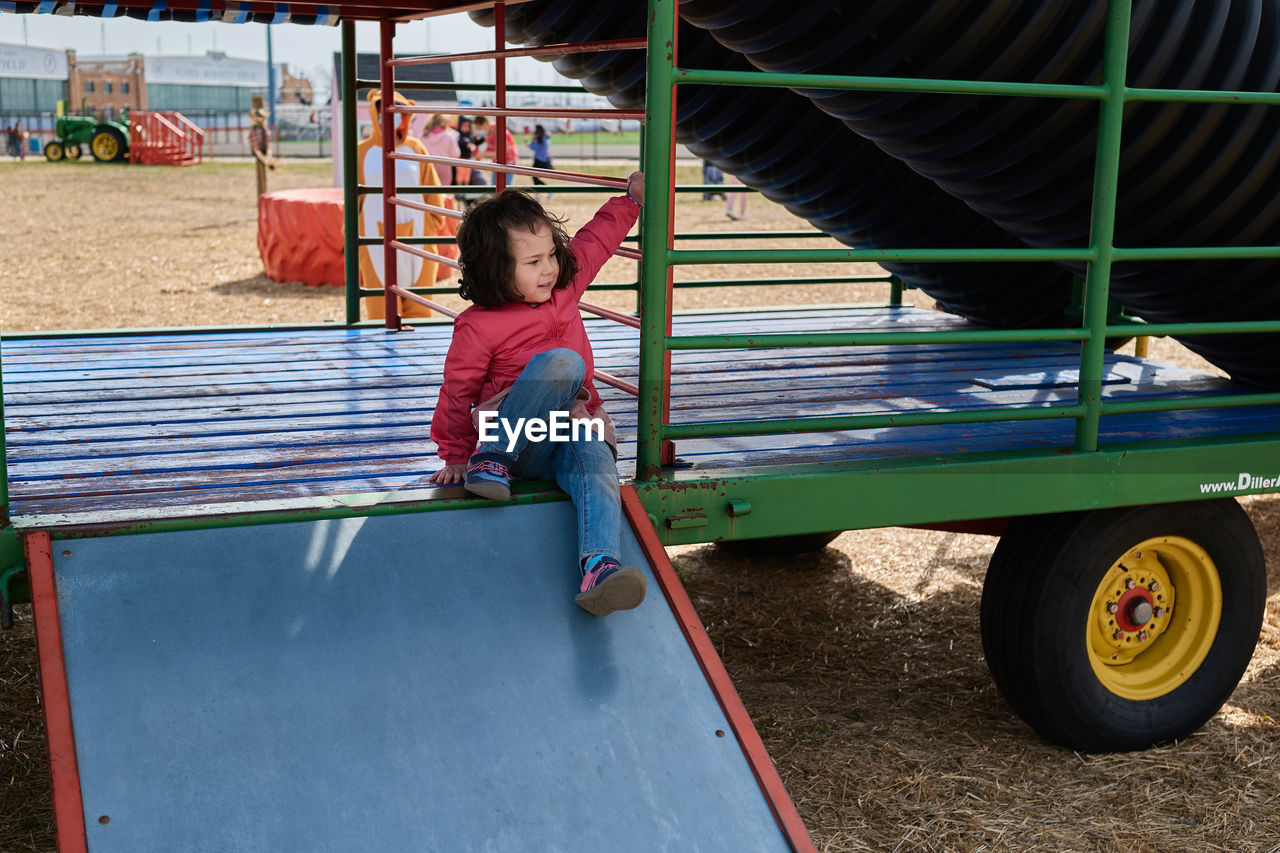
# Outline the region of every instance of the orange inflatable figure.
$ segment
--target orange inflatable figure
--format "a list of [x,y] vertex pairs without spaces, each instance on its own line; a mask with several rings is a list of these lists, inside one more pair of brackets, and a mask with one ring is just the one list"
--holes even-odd
[[[357,170],[359,183],[363,185],[382,185],[382,147],[384,134],[380,125],[380,90],[370,91],[368,108],[372,121],[372,134],[357,146]],[[437,277],[437,263],[403,251],[397,251],[397,285],[404,287],[425,287],[434,285]],[[439,235],[444,223],[444,217],[402,206],[395,206],[395,232],[398,237]],[[395,176],[390,186],[422,185],[439,186],[439,181],[434,168],[428,162],[394,160]],[[359,262],[362,287],[383,288],[384,256],[382,246],[359,246]],[[381,236],[384,230],[382,194],[370,194],[360,197],[360,236]],[[394,150],[406,153],[428,154],[421,141],[409,135],[409,114],[402,114],[394,130]],[[430,309],[398,296],[400,317],[430,317]],[[385,301],[383,296],[364,298],[368,318],[381,319],[385,317]],[[406,194],[398,197],[443,208],[445,202],[439,193],[429,194]],[[397,105],[414,104],[396,91],[393,96]],[[439,252],[434,246],[422,246],[427,251]]]

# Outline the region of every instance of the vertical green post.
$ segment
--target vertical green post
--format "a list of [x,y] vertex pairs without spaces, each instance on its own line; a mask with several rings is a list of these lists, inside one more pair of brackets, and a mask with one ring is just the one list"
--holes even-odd
[[1089,266],[1085,283],[1084,324],[1091,332],[1091,338],[1082,345],[1077,400],[1085,406],[1085,413],[1076,423],[1074,447],[1078,451],[1096,451],[1098,440],[1105,342],[1118,189],[1118,176],[1126,81],[1131,9],[1131,0],[1109,0],[1106,24],[1102,86],[1106,89],[1106,98],[1101,103],[1092,200],[1090,243],[1097,256]]
[[[643,310],[643,285],[645,265],[643,257],[637,263],[636,292],[636,316],[641,315]],[[646,148],[645,142],[646,138],[646,126],[641,124],[639,132],[639,161],[643,170]],[[596,144],[595,139],[599,134],[592,134],[594,146]]]
[[889,281],[890,285],[890,298],[889,303],[891,307],[902,307],[904,287],[902,278],[895,274],[891,274]]
[[344,198],[344,269],[346,304],[346,324],[352,325],[360,321],[359,270],[358,246],[360,197],[357,191],[358,179],[356,149],[358,144],[357,137],[356,46],[354,21],[344,20],[341,25],[341,42],[342,140],[343,160],[342,167]]
[[1070,302],[1067,311],[1067,316],[1077,322],[1082,324],[1085,314],[1085,279],[1073,275]]
[[650,0],[649,8],[645,118],[646,128],[643,162],[645,177],[645,202],[641,225],[641,250],[644,258],[642,279],[639,378],[640,395],[638,410],[636,480],[643,481],[658,479],[661,466],[662,433],[666,393],[665,360],[665,342],[668,321],[667,284],[669,272],[668,251],[674,202],[672,157],[674,144],[674,67],[676,56],[676,0]]

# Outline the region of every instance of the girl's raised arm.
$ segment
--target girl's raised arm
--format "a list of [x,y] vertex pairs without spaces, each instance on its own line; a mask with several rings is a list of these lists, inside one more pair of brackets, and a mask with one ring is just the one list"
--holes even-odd
[[597,212],[594,217],[575,234],[570,243],[570,250],[574,253],[579,273],[570,286],[579,299],[604,265],[617,249],[637,221],[643,199],[643,173],[635,172],[628,178],[628,195],[610,199]]

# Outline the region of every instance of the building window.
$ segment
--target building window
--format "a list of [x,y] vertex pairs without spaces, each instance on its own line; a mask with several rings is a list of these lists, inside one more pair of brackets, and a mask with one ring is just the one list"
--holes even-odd
[[[51,80],[27,79],[0,77],[0,113],[38,112],[49,109],[49,105],[59,100],[69,100],[69,93],[66,80]],[[6,127],[18,116],[10,115]]]
[[112,83],[109,81],[105,81],[103,84],[103,92],[106,94],[112,94]]
[[120,85],[120,90],[121,94],[129,94],[129,83],[126,81],[122,81]]
[[86,81],[84,85],[84,91],[89,94],[92,94],[94,91],[94,85],[93,81]]

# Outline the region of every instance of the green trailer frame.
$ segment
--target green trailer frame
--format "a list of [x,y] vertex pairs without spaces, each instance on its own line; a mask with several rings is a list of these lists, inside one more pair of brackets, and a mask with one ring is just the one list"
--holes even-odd
[[[1279,257],[1280,247],[1118,248],[1113,245],[1123,108],[1130,101],[1280,105],[1280,94],[1136,89],[1125,86],[1131,2],[1113,0],[1108,11],[1103,79],[1097,86],[716,71],[681,68],[675,62],[674,0],[651,2],[649,44],[665,46],[649,52],[645,170],[650,194],[643,218],[644,277],[641,338],[641,391],[637,487],[666,544],[883,526],[923,524],[1201,499],[1205,478],[1234,479],[1240,471],[1280,471],[1280,431],[1242,439],[1151,442],[1114,449],[1098,445],[1099,420],[1107,415],[1186,408],[1264,405],[1280,402],[1280,393],[1266,393],[1146,402],[1104,402],[1101,393],[1102,364],[1107,336],[1278,332],[1280,321],[1160,324],[1108,318],[1111,264],[1122,261]],[[670,131],[674,86],[689,83],[1086,99],[1099,102],[1099,127],[1089,246],[1075,249],[674,250],[669,242],[673,148]],[[1026,408],[1016,418],[1074,418],[1076,438],[1071,452],[1000,454],[985,459],[969,454],[886,463],[808,466],[709,482],[662,468],[662,442],[684,438],[1011,420],[1009,411],[913,412],[901,415],[772,420],[752,423],[672,425],[663,419],[665,388],[661,380],[664,357],[673,350],[1027,341],[1077,341],[1081,343],[1079,395],[1075,405]],[[666,335],[668,270],[679,264],[812,263],[850,261],[1019,261],[1087,262],[1081,327],[981,332],[870,333],[682,338]],[[1239,490],[1238,495],[1278,491],[1275,483],[1266,488]],[[747,502],[751,514],[735,514],[735,502]],[[831,494],[856,496],[845,502],[831,502]]]
[[[1114,243],[1124,107],[1133,101],[1279,105],[1275,93],[1136,89],[1126,85],[1131,0],[1108,1],[1102,79],[1098,85],[1056,85],[977,81],[715,71],[679,67],[676,36],[677,0],[652,0],[650,5],[645,170],[649,193],[642,221],[643,283],[636,489],[665,545],[896,525],[933,525],[1011,517],[986,576],[982,607],[983,644],[990,670],[1007,701],[1043,736],[1073,748],[1091,751],[1128,750],[1187,736],[1217,711],[1245,671],[1258,636],[1265,603],[1266,571],[1255,531],[1236,502],[1204,488],[1206,482],[1238,481],[1234,495],[1275,493],[1280,486],[1280,431],[1221,439],[1165,440],[1099,445],[1100,419],[1128,413],[1276,404],[1280,394],[1265,393],[1141,401],[1104,401],[1102,377],[1107,338],[1134,335],[1248,334],[1280,331],[1280,321],[1146,324],[1113,313],[1109,290],[1114,262],[1278,257],[1280,247],[1118,248]],[[1088,246],[1068,249],[676,250],[671,239],[673,165],[675,86],[690,83],[1094,100],[1099,107]],[[683,264],[791,263],[886,261],[1045,261],[1085,263],[1080,327],[1007,331],[771,335],[671,336],[669,317],[671,267]],[[1080,342],[1077,396],[1073,405],[1032,405],[1017,410],[913,411],[892,414],[673,425],[664,415],[670,402],[662,371],[674,350],[1006,342],[1027,340]],[[663,466],[675,453],[665,444],[683,439],[1041,419],[1073,418],[1073,446],[1037,452],[940,454],[896,460],[783,467],[709,479]]]

